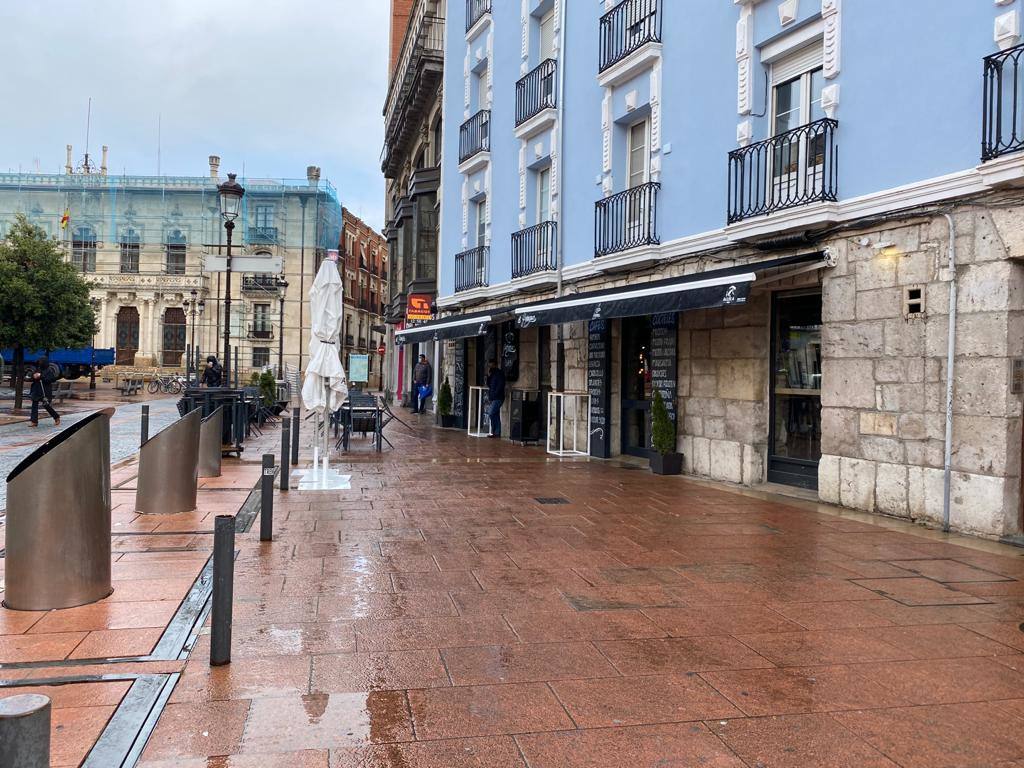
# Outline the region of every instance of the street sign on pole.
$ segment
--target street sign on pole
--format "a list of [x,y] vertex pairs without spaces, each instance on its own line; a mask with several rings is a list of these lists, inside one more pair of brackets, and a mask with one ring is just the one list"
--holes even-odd
[[[267,255],[252,255],[242,256],[232,255],[232,272],[239,273],[279,274],[283,271],[283,258]],[[206,272],[227,272],[227,257],[214,254],[207,254],[204,258],[204,268]]]

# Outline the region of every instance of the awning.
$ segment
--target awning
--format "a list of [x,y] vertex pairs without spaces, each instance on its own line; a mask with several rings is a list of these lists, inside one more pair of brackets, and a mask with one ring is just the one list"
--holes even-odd
[[658,314],[691,310],[741,305],[746,302],[758,271],[822,260],[821,252],[754,263],[640,284],[634,287],[625,286],[577,294],[526,305],[515,309],[516,322],[521,329],[535,325],[550,325],[575,321]]
[[495,312],[493,313],[476,313],[450,317],[397,331],[395,335],[396,344],[400,346],[410,343],[419,343],[440,340],[465,338],[484,335],[489,324],[509,318],[507,313]]

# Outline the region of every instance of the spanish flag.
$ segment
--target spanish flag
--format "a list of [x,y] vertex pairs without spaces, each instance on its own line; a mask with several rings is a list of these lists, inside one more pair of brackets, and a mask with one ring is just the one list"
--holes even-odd
[[61,229],[66,229],[70,221],[70,212],[69,208],[66,208],[61,218],[60,223]]

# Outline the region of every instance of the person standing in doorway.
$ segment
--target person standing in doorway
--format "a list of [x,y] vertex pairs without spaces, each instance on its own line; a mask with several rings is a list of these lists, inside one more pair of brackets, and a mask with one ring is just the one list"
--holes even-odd
[[61,424],[59,415],[52,406],[52,384],[58,378],[57,373],[51,365],[47,357],[43,356],[37,360],[36,368],[32,376],[32,381],[30,391],[31,404],[30,423],[32,427],[38,427],[39,407],[41,403],[48,414],[53,418],[55,426]]
[[490,438],[501,438],[501,408],[505,399],[506,381],[505,375],[495,359],[490,359],[489,364],[489,369],[486,381],[488,392],[488,413],[490,420]]
[[413,378],[413,390],[414,404],[413,413],[419,413],[421,414],[425,412],[425,405],[426,395],[422,394],[431,386],[433,375],[432,367],[428,359],[425,354],[420,354],[419,360],[414,369]]

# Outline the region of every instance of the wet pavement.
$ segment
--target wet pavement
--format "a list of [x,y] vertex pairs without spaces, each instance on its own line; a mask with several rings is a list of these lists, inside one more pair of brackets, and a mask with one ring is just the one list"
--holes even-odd
[[[275,542],[261,545],[255,529],[237,538],[233,662],[217,669],[208,665],[208,634],[201,635],[147,745],[141,765],[150,768],[306,766],[320,768],[570,768],[708,766],[715,768],[977,767],[1024,766],[1024,561],[1019,550],[793,500],[676,478],[655,477],[635,463],[550,459],[541,451],[419,426],[411,433],[394,424],[388,432],[397,449],[377,456],[361,441],[336,467],[351,476],[352,491],[277,493]],[[271,450],[278,444],[272,430],[262,441]]]

